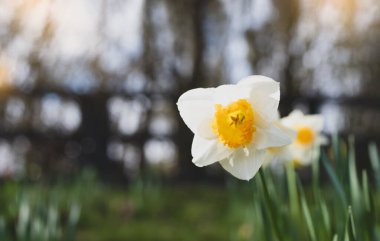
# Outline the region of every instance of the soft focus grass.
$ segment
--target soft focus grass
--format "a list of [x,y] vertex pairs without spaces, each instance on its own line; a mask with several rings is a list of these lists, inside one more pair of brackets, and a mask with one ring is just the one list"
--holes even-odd
[[[80,221],[76,229],[76,240],[90,241],[105,240],[201,240],[243,240],[250,236],[251,228],[245,217],[252,215],[252,196],[251,183],[241,182],[242,186],[225,185],[190,185],[164,186],[157,184],[153,181],[137,181],[128,187],[112,186],[102,184],[95,179],[58,184],[53,186],[42,184],[29,184],[13,182],[3,183],[0,195],[1,203],[0,212],[7,221],[7,227],[8,233],[14,233],[20,211],[17,203],[22,196],[28,196],[29,206],[49,206],[52,201],[57,204],[61,218],[61,228],[64,233],[69,209],[69,203],[81,201],[81,214]],[[35,240],[30,237],[24,240]],[[237,239],[240,235],[244,239]],[[235,194],[232,198],[231,191]],[[20,240],[11,238],[8,240]],[[68,240],[64,238],[60,240]]]
[[[75,241],[120,240],[250,240],[270,241],[307,240],[352,241],[356,240],[371,241],[380,241],[380,165],[378,151],[374,144],[369,147],[372,171],[357,170],[356,163],[361,159],[355,155],[353,140],[346,142],[334,137],[331,146],[322,151],[321,158],[310,167],[297,171],[291,166],[287,166],[280,175],[275,175],[268,169],[262,170],[251,182],[242,181],[229,177],[224,185],[161,185],[159,180],[150,178],[138,180],[128,186],[111,186],[100,183],[91,172],[85,172],[74,180],[59,182],[53,185],[12,182],[2,182],[0,192],[0,220],[5,220],[6,228],[2,231],[0,222],[0,237],[4,230],[8,231],[8,237],[14,235],[19,217],[19,203],[25,196],[31,206],[50,207],[53,202],[59,215],[59,221],[56,228],[63,233],[53,240],[69,240],[65,234],[76,230]],[[73,203],[80,203],[81,216],[77,227],[68,228],[70,209]],[[305,182],[300,179],[306,172],[309,181]],[[27,238],[7,240],[41,240]]]
[[[19,203],[25,197],[32,211],[37,208],[47,209],[53,203],[57,207],[60,219],[61,238],[53,239],[49,238],[46,240],[68,240],[65,235],[71,203],[81,203],[81,214],[80,221],[76,229],[76,240],[90,241],[105,240],[223,240],[230,236],[231,229],[230,224],[240,220],[230,220],[228,190],[223,186],[188,185],[170,186],[157,185],[154,181],[140,180],[127,187],[105,185],[94,179],[89,179],[82,179],[72,182],[63,182],[55,185],[7,182],[1,184],[0,198],[1,202],[0,211],[0,218],[6,219],[7,240],[41,240],[30,236],[23,239],[18,238],[15,233],[21,210]],[[33,211],[31,216],[39,216]],[[30,226],[34,226],[32,220]]]
[[[237,180],[230,177],[224,186],[160,186],[154,181],[140,181],[126,189],[103,190],[101,196],[96,199],[83,214],[82,225],[79,229],[78,240],[259,240],[263,241],[310,240],[352,241],[356,240],[371,241],[380,240],[380,186],[378,180],[380,173],[379,155],[374,144],[369,148],[373,170],[357,170],[356,163],[362,160],[356,156],[353,139],[342,141],[334,136],[331,146],[322,150],[320,160],[316,160],[312,166],[299,171],[288,165],[283,171],[282,175],[274,175],[267,167],[250,182]],[[310,182],[303,183],[299,175],[306,172]]]
[[78,234],[78,240],[174,240],[224,240],[229,234],[228,219],[226,219],[228,210],[228,200],[227,193],[219,187],[188,186],[159,188],[160,191],[143,188],[140,190],[107,189],[100,194],[104,197],[95,199],[88,207],[84,207],[83,217]]
[[[129,188],[107,186],[97,183],[93,183],[90,189],[73,194],[74,186],[65,184],[58,189],[54,187],[55,192],[60,194],[60,205],[63,215],[67,215],[67,205],[74,196],[76,200],[81,200],[81,216],[76,235],[76,240],[83,241],[114,240],[243,240],[267,240],[266,236],[273,238],[273,228],[266,213],[264,201],[262,193],[259,189],[259,180],[256,176],[254,181],[249,183],[230,179],[226,186],[204,186],[200,185],[182,186],[156,186],[139,183]],[[284,203],[277,207],[279,223],[284,230],[284,240],[295,240],[291,238],[305,238],[301,240],[310,240],[305,219],[302,212],[294,218],[288,201],[282,198],[287,192],[282,193],[270,193]],[[340,221],[331,226],[345,225],[346,216],[334,217],[340,204],[337,200],[334,188],[328,185],[321,190],[330,213],[333,218],[330,222]],[[311,215],[318,224],[317,217],[322,214],[319,205],[313,201],[312,188],[305,190]],[[49,187],[38,185],[29,185],[22,188],[37,195],[49,192]],[[379,211],[380,197],[377,193],[374,198]],[[14,197],[14,193],[9,193],[8,200]],[[359,223],[362,228],[366,227]],[[13,189],[17,189],[13,184]]]

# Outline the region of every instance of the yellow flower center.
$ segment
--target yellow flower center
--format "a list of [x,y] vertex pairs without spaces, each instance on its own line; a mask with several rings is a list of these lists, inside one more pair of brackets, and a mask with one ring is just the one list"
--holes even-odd
[[255,127],[253,126],[254,116],[253,110],[251,104],[247,100],[243,99],[236,100],[238,101],[233,102],[225,107],[219,104],[215,105],[216,112],[215,110],[214,118],[211,125],[212,125],[213,132],[217,135],[219,140],[225,145],[230,148],[237,148],[248,144],[252,141],[253,134],[255,131]]
[[296,142],[303,145],[307,145],[312,144],[315,138],[315,134],[313,130],[310,129],[312,128],[306,127],[302,127],[298,129],[296,141],[298,141]]

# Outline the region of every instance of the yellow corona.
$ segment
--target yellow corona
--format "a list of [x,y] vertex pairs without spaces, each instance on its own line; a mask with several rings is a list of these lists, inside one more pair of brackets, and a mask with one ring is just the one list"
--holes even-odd
[[215,105],[215,111],[214,118],[211,125],[214,133],[218,136],[218,140],[222,142],[225,145],[230,148],[237,148],[242,147],[250,143],[253,137],[253,133],[255,132],[254,121],[254,113],[251,105],[246,99],[240,99],[224,107],[222,105],[218,104]]
[[307,127],[302,127],[297,130],[297,135],[296,142],[299,144],[305,145],[309,145],[313,143],[315,138],[315,136],[314,132],[311,128]]

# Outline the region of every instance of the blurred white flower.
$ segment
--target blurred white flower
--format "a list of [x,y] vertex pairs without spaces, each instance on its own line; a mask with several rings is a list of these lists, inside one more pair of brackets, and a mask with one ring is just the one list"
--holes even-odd
[[222,85],[216,88],[201,88],[189,90],[180,97],[177,104],[181,117],[194,134],[193,142],[191,151],[193,158],[192,162],[199,167],[207,166],[219,161],[223,168],[239,179],[248,180],[254,176],[263,163],[267,148],[284,146],[292,142],[292,134],[280,128],[275,123],[280,96],[279,83],[267,77],[261,76],[250,76],[241,80],[235,85]]
[[319,151],[318,150],[320,146],[327,143],[326,137],[321,134],[324,121],[322,115],[305,115],[299,110],[295,110],[288,116],[283,118],[279,121],[279,125],[282,125],[282,128],[287,128],[296,131],[297,135],[292,144],[281,148],[272,148],[268,149],[269,158],[276,164],[278,163],[291,162],[295,166],[303,166],[311,164],[312,161],[318,158]]

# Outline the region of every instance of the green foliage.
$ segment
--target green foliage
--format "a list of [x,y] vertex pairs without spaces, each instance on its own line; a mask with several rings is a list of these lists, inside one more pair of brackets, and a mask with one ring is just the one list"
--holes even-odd
[[[12,190],[17,195],[10,195],[5,203],[8,204],[2,207],[0,219],[0,240],[9,241],[7,240],[28,241],[41,241],[74,240],[74,236],[80,213],[80,207],[78,203],[74,201],[63,201],[57,192],[47,193],[41,189],[32,189],[26,190]],[[11,187],[4,188],[18,189],[18,186],[14,185]]]
[[75,178],[77,179],[68,183],[61,181],[53,185],[44,183],[34,184],[36,183],[14,182],[10,181],[1,183],[0,201],[2,204],[0,207],[0,241],[42,241],[75,240],[75,236],[81,212],[81,206],[78,201],[85,201],[93,195],[92,186],[94,178],[93,171],[85,170]]
[[[289,240],[308,240],[312,241],[323,240],[346,241],[373,241],[380,240],[379,203],[380,205],[379,185],[373,186],[369,181],[368,171],[364,170],[359,173],[356,164],[358,160],[355,153],[353,137],[349,138],[348,144],[334,136],[332,147],[321,152],[321,164],[317,159],[312,167],[301,170],[297,170],[291,165],[286,166],[285,175],[273,175],[270,170],[264,170],[249,183],[254,194],[252,201],[255,208],[248,221],[255,231],[250,236],[243,239],[237,235],[232,240],[259,240],[266,241],[279,240],[284,241]],[[375,182],[379,180],[379,158],[375,143],[369,147]],[[299,174],[306,172],[311,174],[311,183],[301,183]],[[231,201],[238,202],[239,198],[234,197]],[[271,190],[267,196],[265,189]],[[262,177],[266,177],[264,183]],[[231,196],[239,192],[235,191]]]
[[114,187],[102,189],[99,196],[94,199],[83,207],[83,213],[80,228],[76,239],[80,241],[127,240],[137,240],[144,241],[155,240],[159,241],[174,240],[181,240],[185,241],[198,240],[224,240],[229,234],[228,201],[227,193],[220,187],[198,186],[174,186],[176,187],[163,186],[144,180],[139,180],[127,189]]
[[[357,171],[356,163],[361,159],[356,157],[353,138],[346,142],[334,136],[331,148],[322,150],[320,160],[313,163],[311,167],[299,170],[290,165],[286,166],[282,175],[276,175],[268,169],[262,169],[251,182],[244,182],[230,177],[225,186],[195,185],[184,185],[166,186],[161,184],[155,175],[138,180],[128,187],[107,186],[96,181],[94,173],[87,170],[70,182],[63,181],[53,185],[40,184],[35,185],[12,182],[2,183],[0,191],[0,241],[21,240],[77,240],[81,241],[122,240],[185,240],[225,240],[240,241],[249,240],[272,241],[304,240],[317,241],[321,240],[340,241],[380,241],[380,213],[379,156],[375,143],[369,146],[372,170]],[[311,176],[306,182],[301,182],[301,176]]]

